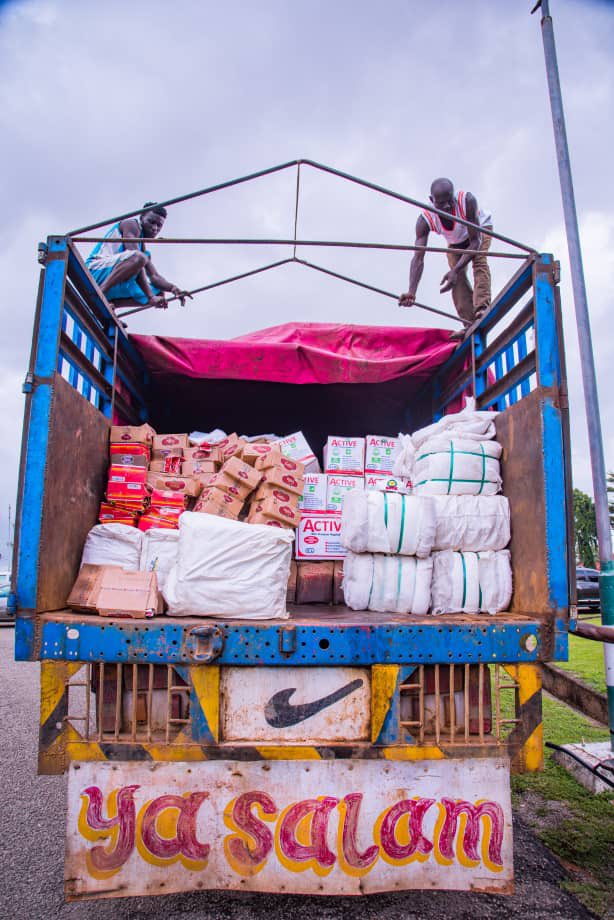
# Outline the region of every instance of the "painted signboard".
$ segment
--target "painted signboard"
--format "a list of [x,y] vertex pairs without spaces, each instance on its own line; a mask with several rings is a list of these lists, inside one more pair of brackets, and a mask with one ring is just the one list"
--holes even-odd
[[256,668],[223,668],[221,682],[222,716],[222,736],[224,741],[288,741],[316,743],[320,742],[368,740],[371,704],[370,669],[346,668],[309,668],[260,667]]
[[509,760],[473,758],[469,760],[408,761],[357,760],[215,761],[196,763],[73,763],[70,768],[65,888],[68,898],[160,894],[191,890],[223,889],[332,895],[345,895],[418,888],[471,889],[502,893],[511,892],[513,876]]

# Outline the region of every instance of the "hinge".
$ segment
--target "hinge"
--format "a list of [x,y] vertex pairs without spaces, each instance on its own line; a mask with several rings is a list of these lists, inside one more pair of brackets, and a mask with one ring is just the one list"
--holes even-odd
[[33,392],[34,377],[32,373],[28,373],[22,385],[22,392],[24,395]]
[[44,266],[47,260],[48,246],[43,242],[38,242],[37,260],[40,264]]
[[560,282],[561,274],[561,270],[560,261],[554,261],[552,265],[552,274],[553,282],[558,285]]

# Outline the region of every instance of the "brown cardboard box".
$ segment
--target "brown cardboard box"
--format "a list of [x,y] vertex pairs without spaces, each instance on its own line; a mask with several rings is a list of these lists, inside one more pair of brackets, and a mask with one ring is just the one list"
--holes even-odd
[[121,443],[128,443],[141,444],[151,446],[153,440],[156,435],[155,431],[148,423],[140,426],[112,426],[110,432],[110,443],[116,444]]
[[[171,458],[159,459],[151,459],[149,466],[149,471],[153,473],[163,473],[167,472],[167,467],[172,465],[173,461],[178,464],[181,469],[182,465],[182,457],[169,457]],[[167,464],[167,459],[172,462]]]
[[116,452],[111,454],[111,461],[113,465],[121,466],[136,467],[147,469],[148,465],[148,456],[143,454],[121,453]]
[[204,459],[199,459],[195,460],[183,460],[182,473],[185,476],[195,476],[199,478],[203,475],[211,475],[217,472],[220,464],[215,461]]
[[333,605],[345,605],[345,600],[342,586],[344,561],[342,560],[337,560],[332,564],[334,565],[333,582]]
[[294,509],[298,509],[300,500],[298,495],[270,484],[263,482],[257,489],[252,498],[252,502],[261,502],[266,501],[271,496],[281,503],[291,505]]
[[[191,497],[199,497],[203,487],[199,479],[189,476],[180,476],[166,475],[162,473],[151,474],[148,478],[148,484],[152,485],[154,489],[164,491],[171,491]],[[152,474],[156,481],[151,481]]]
[[303,477],[298,477],[293,473],[285,471],[282,467],[272,467],[264,471],[264,480],[268,486],[275,486],[295,494],[300,497],[303,493],[305,485]]
[[334,569],[332,561],[323,561],[311,562],[299,561],[298,566],[296,593],[296,604],[311,604],[316,603],[331,604],[333,600],[333,579]]
[[242,460],[255,468],[265,468],[260,464],[268,456],[272,453],[276,459],[281,457],[281,452],[271,444],[261,443],[249,443],[244,449],[242,453]]
[[234,434],[229,436],[229,443],[225,446],[221,447],[222,457],[222,461],[225,462],[233,457],[241,458],[243,449],[247,446],[247,442]]
[[154,451],[164,450],[168,448],[181,448],[182,450],[189,447],[188,435],[187,434],[159,434],[154,437],[153,442],[153,447]]
[[306,465],[301,462],[285,456],[280,452],[278,448],[274,448],[274,450],[261,457],[256,463],[256,469],[264,471],[273,467],[278,467],[287,473],[291,473],[298,478],[303,478]]
[[220,448],[216,446],[206,447],[196,447],[192,446],[183,450],[183,455],[185,460],[193,461],[200,460],[208,460],[221,465],[222,457]]
[[256,488],[262,480],[263,475],[237,457],[235,456],[225,462],[222,468],[221,472],[232,477],[249,488],[249,492]]
[[272,518],[259,512],[250,513],[247,519],[247,524],[258,524],[268,526],[278,527],[284,529],[293,529],[292,525],[290,525],[275,518]]
[[287,588],[286,604],[294,604],[296,601],[297,573],[298,567],[298,563],[294,560],[291,561],[290,571]]
[[197,512],[207,511],[209,505],[215,505],[221,508],[225,508],[233,517],[237,517],[243,509],[243,501],[227,493],[215,488],[207,488],[202,493],[193,510]]
[[271,495],[262,501],[252,503],[250,510],[250,517],[256,514],[260,514],[280,521],[287,526],[297,527],[300,521],[300,513],[297,508],[290,504],[281,502]]
[[163,449],[153,450],[152,455],[152,461],[163,461],[167,458],[173,457],[182,459],[184,454],[183,449],[175,447],[169,447]]
[[79,610],[96,611],[102,616],[141,618],[149,617],[161,612],[162,608],[155,572],[127,571],[118,566],[100,566],[85,564],[81,569],[67,601],[68,606]]
[[211,476],[207,483],[207,488],[214,488],[218,489],[244,501],[247,497],[251,490],[249,486],[222,471]]

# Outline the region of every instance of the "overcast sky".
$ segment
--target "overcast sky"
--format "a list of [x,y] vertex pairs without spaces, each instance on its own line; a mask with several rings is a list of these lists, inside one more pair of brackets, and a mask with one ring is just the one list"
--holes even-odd
[[[591,486],[573,309],[538,17],[529,15],[531,0],[456,0],[426,3],[415,0],[313,0],[309,4],[147,0],[95,3],[43,0],[0,2],[0,126],[2,130],[2,225],[0,229],[0,275],[2,282],[0,493],[0,569],[6,560],[6,510],[14,504],[23,404],[20,390],[27,364],[38,274],[37,241],[142,205],[149,198],[161,200],[297,157],[308,157],[424,200],[433,177],[447,175],[492,211],[497,230],[560,257],[572,419],[574,484],[590,492]],[[614,4],[586,0],[550,0],[555,26],[586,267],[608,468],[614,467],[614,405],[611,398],[612,282],[614,275],[614,189],[612,185]],[[130,324],[130,331],[222,338],[283,322],[310,320],[386,324],[438,325],[428,313],[400,311],[394,302],[293,265],[198,297],[187,309],[145,315]],[[298,234],[304,238],[412,242],[416,210],[317,174],[305,172]],[[290,237],[293,229],[294,175],[286,173],[171,209],[164,233],[169,235]],[[156,266],[173,281],[188,288],[202,285],[290,254],[279,249],[178,247],[157,248]],[[304,256],[397,293],[407,289],[407,255],[309,250]],[[437,292],[445,257],[429,256],[418,298],[448,310],[452,303]],[[495,291],[510,277],[514,262],[494,264]]]

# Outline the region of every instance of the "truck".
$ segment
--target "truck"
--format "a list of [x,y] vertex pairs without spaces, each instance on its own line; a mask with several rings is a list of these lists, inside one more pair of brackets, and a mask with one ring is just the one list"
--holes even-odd
[[[513,890],[510,773],[543,768],[541,662],[566,659],[568,631],[575,615],[568,411],[557,264],[550,253],[525,252],[512,276],[458,348],[444,330],[430,331],[436,344],[425,361],[423,331],[398,328],[404,370],[395,377],[381,355],[381,327],[362,328],[359,362],[331,354],[325,377],[296,376],[302,325],[284,345],[284,372],[273,374],[258,352],[273,348],[270,333],[251,333],[254,361],[235,360],[238,345],[130,336],[89,274],[73,235],[59,235],[40,245],[41,272],[28,373],[18,495],[11,607],[15,614],[15,658],[40,662],[39,774],[68,774],[65,886],[67,900],[216,889],[342,896],[410,889],[466,889],[506,894]],[[513,593],[510,609],[496,615],[405,616],[318,605],[289,605],[289,620],[231,620],[220,617],[129,619],[74,612],[65,605],[79,568],[84,539],[96,520],[106,478],[110,425],[148,423],[161,432],[221,427],[241,431],[302,432],[318,450],[330,432],[345,436],[411,431],[439,418],[468,393],[481,409],[495,409],[504,487],[511,508]],[[283,700],[287,718],[266,721],[262,715],[272,700]],[[356,328],[343,327],[341,340],[357,340]]]

